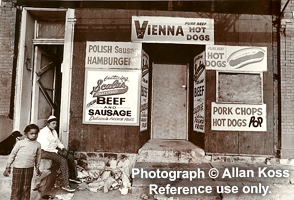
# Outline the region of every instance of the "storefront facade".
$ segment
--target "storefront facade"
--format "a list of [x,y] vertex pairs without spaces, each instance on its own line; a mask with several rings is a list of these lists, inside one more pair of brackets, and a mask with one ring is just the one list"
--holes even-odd
[[166,2],[167,10],[102,8],[91,8],[76,6],[69,8],[44,8],[29,6],[22,9],[17,63],[14,120],[14,129],[22,129],[28,123],[33,122],[42,126],[49,115],[54,114],[60,119],[59,131],[61,139],[68,147],[77,151],[98,152],[136,153],[149,139],[187,140],[204,149],[206,154],[223,155],[255,155],[277,156],[280,148],[279,121],[279,84],[275,76],[278,71],[278,30],[275,26],[277,3],[265,0],[258,11],[253,9],[233,11],[228,8],[219,12],[220,5],[209,3],[209,8],[172,11]]

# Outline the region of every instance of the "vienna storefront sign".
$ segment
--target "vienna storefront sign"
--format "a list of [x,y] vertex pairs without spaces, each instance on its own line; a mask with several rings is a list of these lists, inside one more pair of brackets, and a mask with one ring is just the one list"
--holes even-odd
[[141,53],[142,45],[141,43],[121,42],[105,42],[97,41],[93,42],[87,41],[86,48],[85,67],[98,68],[106,68],[108,69],[113,68],[136,69],[141,69]]
[[194,99],[193,118],[193,129],[194,131],[203,132],[204,134],[205,128],[205,64],[205,52],[203,52],[195,57],[194,58],[194,71],[193,76],[194,90],[193,95],[194,93]]
[[193,44],[214,44],[214,20],[206,18],[190,18],[168,17],[132,16],[132,31],[131,40],[134,42],[159,43],[170,43]]
[[267,131],[266,114],[266,104],[258,105],[233,104],[217,104],[212,101],[211,120],[211,130],[232,131]]
[[110,70],[92,69],[86,69],[84,102],[83,117],[83,123],[88,124],[96,124],[119,125],[139,125],[139,116],[138,109],[140,93],[139,88],[141,77],[141,71],[137,70]]
[[206,45],[206,70],[231,71],[241,71],[258,72],[267,71],[267,48],[265,47],[240,46],[235,46],[213,45]]

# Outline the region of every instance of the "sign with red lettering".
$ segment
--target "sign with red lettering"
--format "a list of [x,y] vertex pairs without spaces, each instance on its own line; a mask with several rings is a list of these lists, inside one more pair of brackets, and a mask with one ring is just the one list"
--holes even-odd
[[141,69],[141,53],[142,45],[141,43],[121,42],[107,42],[97,41],[93,42],[87,41],[86,48],[85,67],[97,68],[118,69]]
[[131,40],[134,42],[160,43],[169,43],[192,44],[204,44],[202,45],[210,44],[214,44],[214,19],[204,18],[181,18],[177,17],[147,16],[132,16],[132,27]]
[[267,47],[239,46],[235,46],[213,45],[206,45],[206,70],[231,71],[258,72],[267,71]]
[[194,57],[194,71],[193,76],[194,90],[193,95],[194,99],[193,118],[193,130],[196,131],[204,133],[205,129],[205,51]]
[[141,70],[109,70],[95,69],[87,68],[85,74],[85,84],[83,108],[83,124],[94,124],[135,126],[139,125],[139,103],[140,93],[139,89],[141,78]]
[[267,131],[266,114],[266,104],[259,105],[237,104],[219,104],[212,101],[211,108],[211,130],[232,131]]

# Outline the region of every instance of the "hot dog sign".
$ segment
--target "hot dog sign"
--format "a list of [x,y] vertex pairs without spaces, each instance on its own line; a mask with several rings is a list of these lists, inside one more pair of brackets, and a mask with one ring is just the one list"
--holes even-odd
[[266,113],[266,104],[259,105],[237,104],[221,104],[213,102],[211,104],[212,111],[211,114],[211,130],[230,131],[267,131]]
[[256,72],[267,71],[267,47],[239,46],[234,46],[212,45],[206,45],[206,70],[231,71],[245,71]]

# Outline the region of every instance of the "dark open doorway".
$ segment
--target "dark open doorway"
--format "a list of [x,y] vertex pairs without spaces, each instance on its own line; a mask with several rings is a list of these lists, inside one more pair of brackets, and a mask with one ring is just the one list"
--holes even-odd
[[[150,78],[152,81],[153,74],[152,63],[158,64],[181,65],[189,65],[187,73],[189,76],[187,84],[189,89],[187,93],[188,103],[187,115],[188,125],[188,140],[192,142],[202,148],[204,148],[204,133],[198,134],[194,133],[192,128],[193,118],[193,77],[193,73],[194,57],[205,50],[205,45],[199,45],[177,44],[161,44],[147,43],[149,44],[144,43],[142,46],[143,50],[149,55],[150,71]],[[149,102],[149,108],[152,108],[152,99],[154,94],[152,89],[150,89]],[[150,113],[149,118],[149,130],[152,131],[152,126],[151,124],[153,120],[151,118],[153,113]],[[149,88],[153,88],[151,80],[149,83]]]

